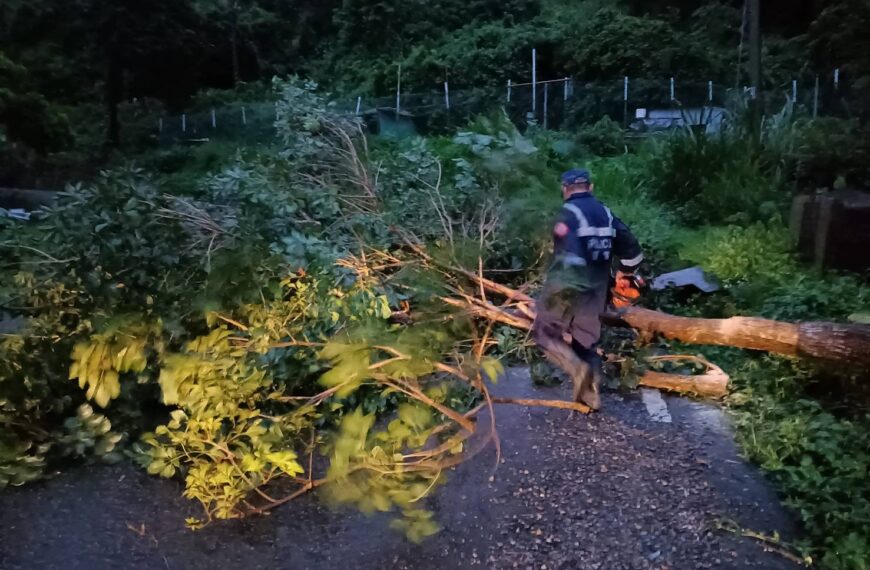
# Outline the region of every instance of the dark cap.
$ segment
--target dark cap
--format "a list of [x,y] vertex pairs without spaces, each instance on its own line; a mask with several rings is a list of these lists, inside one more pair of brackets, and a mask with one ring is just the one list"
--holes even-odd
[[586,184],[590,183],[591,177],[587,169],[574,168],[562,174],[561,180],[564,185]]

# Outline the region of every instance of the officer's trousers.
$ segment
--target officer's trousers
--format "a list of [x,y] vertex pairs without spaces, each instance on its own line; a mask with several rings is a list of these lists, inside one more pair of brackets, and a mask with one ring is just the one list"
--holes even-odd
[[596,410],[599,406],[598,389],[603,374],[601,359],[597,351],[597,344],[600,339],[601,329],[600,316],[605,308],[607,296],[607,285],[583,292],[558,290],[546,284],[536,304],[538,313],[532,330],[535,341],[549,359],[571,376],[574,387],[574,401],[585,403]]

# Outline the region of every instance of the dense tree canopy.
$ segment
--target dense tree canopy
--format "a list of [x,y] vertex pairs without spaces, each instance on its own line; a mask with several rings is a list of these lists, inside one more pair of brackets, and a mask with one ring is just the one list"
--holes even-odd
[[811,26],[808,35],[815,64],[819,67],[841,67],[844,72],[851,75],[865,88],[870,88],[870,36],[867,32],[870,25],[870,2],[863,0],[846,0],[832,4],[825,8]]
[[[431,90],[447,78],[459,88],[501,86],[507,78],[529,76],[531,47],[539,48],[541,76],[576,75],[590,80],[650,76],[702,77],[732,83],[737,72],[737,48],[740,44],[743,1],[670,0],[640,1],[486,0],[324,0],[150,0],[146,2],[94,0],[0,0],[0,38],[7,58],[27,71],[27,88],[51,105],[103,105],[106,140],[117,146],[121,135],[117,111],[119,102],[151,97],[172,108],[180,108],[199,91],[270,79],[274,75],[304,74],[337,91],[383,96],[393,87],[398,64],[403,67],[403,83],[408,91]],[[805,70],[841,67],[857,82],[870,75],[867,49],[861,49],[870,3],[866,0],[764,2],[766,76],[773,86]]]
[[13,62],[0,51],[0,124],[3,128],[0,132],[0,140],[11,144],[21,143],[39,152],[54,150],[68,137],[66,117],[53,108],[42,94],[32,90],[27,69]]

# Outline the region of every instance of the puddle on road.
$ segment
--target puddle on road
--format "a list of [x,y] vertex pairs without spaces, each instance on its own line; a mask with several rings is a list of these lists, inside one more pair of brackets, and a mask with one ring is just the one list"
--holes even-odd
[[725,411],[719,404],[695,401],[688,398],[668,395],[664,397],[672,414],[700,429],[708,431],[733,441],[733,429]]

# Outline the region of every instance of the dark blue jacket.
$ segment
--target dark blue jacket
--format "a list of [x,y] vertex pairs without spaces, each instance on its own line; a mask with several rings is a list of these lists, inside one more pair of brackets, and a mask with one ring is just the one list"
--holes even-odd
[[618,262],[619,269],[628,273],[634,272],[644,259],[641,248],[628,227],[590,193],[573,194],[564,204],[557,218],[554,234],[554,261],[551,271],[551,277],[564,279],[567,286],[581,290],[596,289],[608,286],[614,259]]

